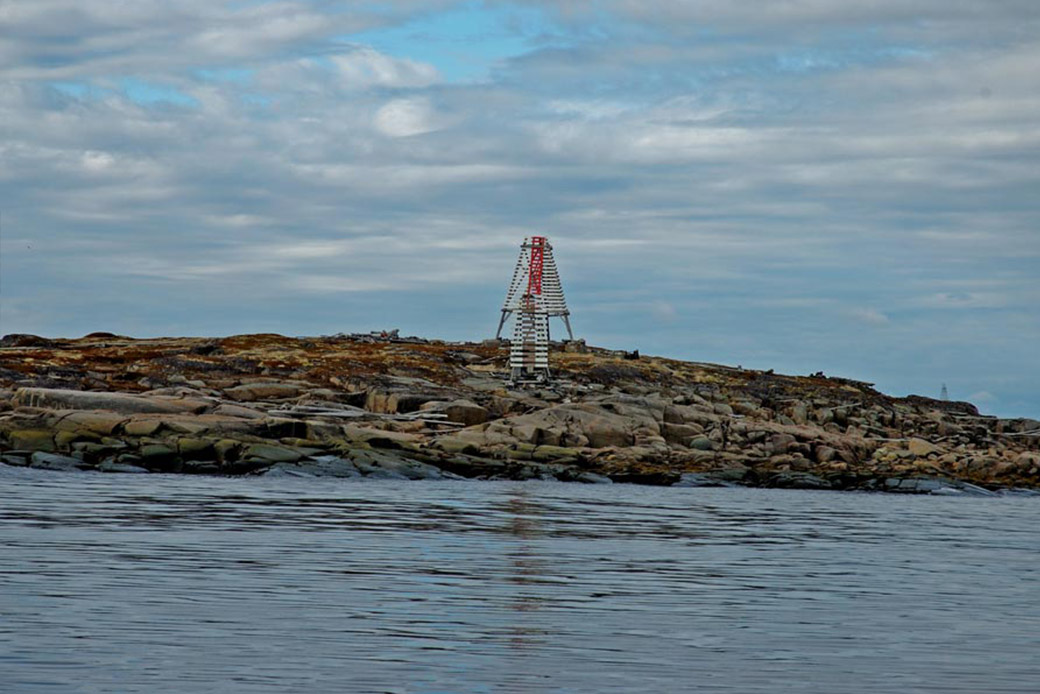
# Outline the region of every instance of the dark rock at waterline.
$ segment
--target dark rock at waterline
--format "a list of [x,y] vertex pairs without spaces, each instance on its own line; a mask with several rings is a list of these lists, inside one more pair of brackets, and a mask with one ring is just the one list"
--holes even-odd
[[66,471],[76,471],[90,467],[74,457],[57,454],[38,451],[32,454],[29,463],[29,467],[40,469]]
[[0,463],[17,467],[23,467],[28,465],[32,454],[31,451],[10,450],[0,455]]
[[113,473],[140,474],[146,474],[150,472],[146,468],[126,462],[119,462],[118,460],[109,458],[101,461],[97,468],[100,472]]
[[803,472],[794,472],[786,471],[770,475],[765,481],[766,486],[775,488],[792,489],[832,489],[833,485],[831,482],[811,473]]
[[731,483],[716,478],[710,475],[702,473],[683,473],[677,481],[671,486],[678,487],[690,487],[694,488],[703,487],[729,487],[736,486]]

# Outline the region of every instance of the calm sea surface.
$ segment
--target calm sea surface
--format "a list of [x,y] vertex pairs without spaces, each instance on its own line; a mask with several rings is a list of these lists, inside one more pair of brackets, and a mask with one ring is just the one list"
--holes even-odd
[[357,482],[321,479],[231,479],[48,472],[0,467],[0,693],[380,692],[437,693],[486,692],[1039,692],[1040,683],[1040,499],[911,497],[749,489],[678,489],[545,483],[433,482]]

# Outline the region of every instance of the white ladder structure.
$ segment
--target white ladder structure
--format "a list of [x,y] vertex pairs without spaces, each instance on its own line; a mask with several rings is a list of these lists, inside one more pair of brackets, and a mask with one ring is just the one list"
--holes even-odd
[[516,314],[510,357],[511,377],[513,381],[547,381],[550,375],[548,358],[549,342],[549,318],[554,316],[562,318],[570,339],[573,339],[569,316],[551,246],[545,236],[532,236],[524,240],[503,307],[496,338],[500,338],[505,322],[512,314]]
[[540,286],[540,302],[549,317],[560,317],[565,325],[570,341],[574,339],[569,319],[569,314],[551,245],[546,237],[535,236],[524,239],[512,279],[502,309],[502,313],[495,339],[500,339],[503,327],[511,314],[523,308],[526,289],[531,284],[532,258],[536,256],[535,246],[541,246]]

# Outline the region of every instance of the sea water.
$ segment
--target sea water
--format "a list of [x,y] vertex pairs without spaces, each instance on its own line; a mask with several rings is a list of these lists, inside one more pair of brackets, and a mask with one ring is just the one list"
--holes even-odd
[[0,467],[0,693],[375,692],[411,693],[510,692],[1040,692],[1040,498],[964,498],[746,489],[702,489],[530,482],[403,482],[61,473]]

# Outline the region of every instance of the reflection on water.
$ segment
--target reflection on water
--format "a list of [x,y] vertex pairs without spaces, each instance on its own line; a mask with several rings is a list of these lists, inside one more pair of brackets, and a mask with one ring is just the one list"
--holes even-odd
[[1035,529],[1040,502],[1029,498],[963,499],[730,489],[671,489],[543,483],[393,483],[62,474],[0,467],[0,692],[634,692],[1034,692],[1040,677],[1040,546]]
[[[537,556],[536,548],[531,539],[537,534],[539,508],[530,498],[531,489],[519,485],[505,503],[507,529],[518,540],[507,556],[513,571],[507,580],[516,585],[516,593],[510,607],[518,613],[538,611],[542,599],[533,588],[543,583],[545,574],[544,561]],[[528,624],[520,614],[511,628],[512,637],[510,642],[518,650],[523,650],[539,643],[534,619]]]

